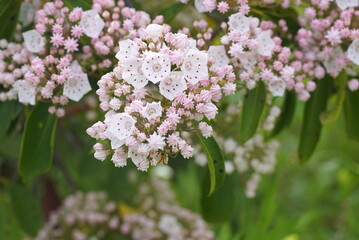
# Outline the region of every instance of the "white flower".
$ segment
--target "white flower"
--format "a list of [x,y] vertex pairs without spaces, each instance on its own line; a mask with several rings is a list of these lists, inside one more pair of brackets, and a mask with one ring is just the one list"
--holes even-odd
[[144,153],[138,153],[135,149],[131,148],[130,148],[128,153],[128,157],[131,158],[132,162],[135,164],[138,169],[138,170],[145,171],[149,168],[149,162],[147,159],[148,154]]
[[163,26],[162,26],[158,24],[149,24],[146,28],[145,30],[147,34],[151,37],[151,39],[155,42],[162,36]]
[[202,13],[207,12],[208,12],[208,10],[203,4],[204,0],[195,0],[195,6],[198,12]]
[[171,72],[171,64],[169,56],[165,54],[161,54],[152,52],[150,52],[145,59],[142,65],[142,70],[144,74],[148,80],[154,83],[157,83],[162,80],[166,78]]
[[79,101],[85,94],[91,90],[91,87],[88,78],[86,74],[72,74],[66,82],[65,82],[63,91],[63,95],[74,101]]
[[147,102],[146,106],[145,106],[141,112],[141,113],[146,119],[150,120],[155,119],[162,116],[162,111],[161,102],[155,102],[149,103]]
[[88,10],[83,13],[80,21],[80,25],[87,36],[91,38],[98,38],[101,32],[105,25],[105,23],[96,10]]
[[81,66],[77,60],[76,60],[72,62],[70,66],[70,69],[73,74],[84,74],[84,73]]
[[137,57],[139,53],[138,51],[139,49],[138,45],[133,41],[131,40],[123,40],[119,42],[119,51],[116,55],[115,57],[120,61],[124,61],[130,58]]
[[273,96],[283,96],[286,88],[286,84],[281,80],[273,80],[275,81],[271,81],[268,85],[268,88],[270,92],[271,92]]
[[20,7],[19,14],[19,20],[23,26],[24,27],[28,26],[29,25],[33,22],[35,15],[36,11],[32,2],[24,2],[26,1],[22,2]]
[[208,69],[207,65],[208,61],[208,54],[197,50],[191,49],[188,52],[181,69],[184,75],[185,80],[192,84],[195,84],[202,80],[208,79]]
[[229,28],[232,31],[237,31],[242,34],[248,32],[250,29],[250,18],[246,17],[244,14],[240,13],[235,13],[237,14],[232,14],[229,18],[228,22]]
[[345,10],[345,9],[353,7],[353,8],[359,6],[359,0],[336,0],[336,3],[341,10]]
[[359,39],[355,39],[351,44],[348,49],[347,55],[349,60],[351,60],[354,64],[359,65]]
[[118,148],[113,155],[111,159],[112,162],[114,163],[115,167],[122,167],[127,165],[127,157],[123,149],[122,148]]
[[223,67],[229,64],[229,59],[226,53],[225,47],[222,45],[218,45],[220,46],[210,46],[208,52],[208,57],[211,58],[211,56],[214,60],[213,66],[214,68]]
[[142,66],[142,62],[143,62],[141,58],[131,58],[124,61],[124,66],[123,70],[122,77],[124,80],[132,85],[136,88],[142,88],[147,85],[148,81],[144,75],[141,68]]
[[181,236],[183,231],[182,227],[178,221],[177,220],[175,216],[167,214],[163,214],[160,219],[158,225],[159,230],[168,235],[173,236]]
[[338,66],[337,61],[338,59],[343,57],[344,55],[343,51],[342,51],[341,47],[338,47],[333,50],[332,54],[328,55],[327,56],[323,64],[324,64],[325,70],[326,68],[327,73],[336,72],[338,72],[342,69],[340,68],[342,67]]
[[135,120],[129,115],[125,113],[117,113],[112,116],[108,128],[108,132],[118,139],[123,140],[128,137],[132,134],[135,128]]
[[17,91],[18,95],[19,102],[24,103],[28,103],[31,105],[35,105],[35,97],[36,87],[35,87],[28,83],[24,80],[18,80],[20,81],[16,81],[14,85],[13,85],[15,90]]
[[23,36],[26,48],[31,52],[36,53],[40,52],[43,48],[45,44],[45,39],[35,30],[31,30],[27,31],[22,34]]
[[270,32],[271,31],[264,31],[259,34],[257,38],[257,50],[259,55],[264,56],[270,57],[272,54],[272,52],[275,47],[275,43],[271,37]]
[[165,142],[165,138],[159,135],[156,132],[151,135],[150,136],[148,140],[148,144],[151,148],[151,150],[156,150],[160,149],[163,150],[163,148],[166,144]]
[[187,85],[185,80],[184,79],[182,72],[176,71],[178,72],[173,72],[166,78],[160,83],[159,88],[160,93],[166,98],[170,100],[172,100],[185,90],[187,89]]

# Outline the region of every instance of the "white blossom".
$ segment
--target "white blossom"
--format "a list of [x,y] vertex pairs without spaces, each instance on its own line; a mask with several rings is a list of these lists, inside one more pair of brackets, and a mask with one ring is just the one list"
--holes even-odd
[[353,7],[358,7],[359,5],[359,0],[336,0],[336,3],[341,10],[347,10],[345,9]]
[[136,88],[142,88],[147,85],[148,81],[147,79],[144,75],[142,71],[142,64],[143,62],[141,58],[131,58],[124,61],[124,66],[123,70],[122,77],[124,80],[132,85]]
[[155,42],[162,36],[163,26],[162,26],[158,24],[149,24],[146,28],[145,30],[147,34],[151,37],[151,39]]
[[31,30],[27,31],[22,34],[23,36],[26,48],[31,52],[36,53],[40,52],[43,48],[45,44],[45,39],[35,30]]
[[132,134],[135,128],[135,120],[129,115],[125,113],[115,113],[111,118],[111,120],[108,128],[108,132],[112,134],[113,134],[113,136],[120,140],[123,140],[128,137]]
[[230,16],[228,21],[229,29],[233,31],[237,31],[242,34],[243,34],[249,31],[250,29],[250,18],[246,17],[243,13],[235,13],[237,14],[233,14]]
[[128,153],[128,157],[131,158],[132,162],[135,164],[138,169],[138,170],[145,171],[149,168],[149,162],[147,159],[148,154],[142,153],[138,153],[135,149],[131,148],[130,148]]
[[142,71],[148,80],[154,83],[157,83],[162,80],[166,78],[171,72],[171,64],[169,56],[170,55],[151,52],[149,52],[142,65]]
[[359,39],[357,39],[353,41],[349,47],[347,53],[348,59],[352,61],[354,64],[359,65]]
[[116,55],[115,57],[120,61],[124,61],[130,58],[137,57],[139,53],[138,51],[139,49],[137,45],[134,41],[130,40],[123,40],[119,42],[119,51]]
[[213,67],[218,68],[218,67],[222,67],[228,65],[229,61],[229,59],[226,53],[225,47],[222,45],[218,45],[220,46],[210,46],[208,52],[208,57],[211,58],[211,56],[214,60]]
[[163,108],[162,110],[161,103],[159,102],[153,102],[151,103],[147,103],[145,107],[143,109],[141,113],[147,120],[154,120],[159,117],[161,117]]
[[191,49],[190,49],[187,54],[181,69],[184,75],[185,80],[192,84],[195,84],[202,80],[204,80],[208,78],[208,69],[207,65],[208,61],[208,54],[197,50]]
[[257,40],[257,50],[259,55],[265,56],[269,57],[272,56],[272,52],[275,47],[275,43],[271,37],[270,32],[271,31],[264,31],[259,34]]
[[161,82],[159,86],[160,93],[166,98],[170,100],[172,100],[185,90],[187,89],[187,85],[185,80],[184,79],[182,72],[176,71],[178,72],[173,72],[166,78],[162,81]]
[[269,83],[268,86],[269,91],[271,92],[273,96],[283,96],[286,88],[286,85],[284,81],[277,79],[279,80],[274,80]]
[[18,95],[19,102],[26,104],[35,105],[35,96],[36,88],[24,80],[18,80],[20,81],[16,81],[14,85],[14,89],[17,91]]
[[105,25],[105,23],[96,10],[88,10],[83,13],[80,21],[80,25],[87,36],[91,38],[98,38],[101,32]]
[[338,47],[333,50],[332,54],[326,56],[326,58],[323,63],[325,68],[328,74],[329,73],[333,72],[338,72],[342,69],[340,68],[342,67],[338,66],[337,61],[339,58],[343,58],[344,56],[344,54],[341,48],[342,47]]
[[72,74],[66,82],[65,82],[63,91],[63,95],[74,101],[79,101],[85,94],[91,90],[91,87],[88,79],[87,74],[83,74],[79,73],[81,74]]

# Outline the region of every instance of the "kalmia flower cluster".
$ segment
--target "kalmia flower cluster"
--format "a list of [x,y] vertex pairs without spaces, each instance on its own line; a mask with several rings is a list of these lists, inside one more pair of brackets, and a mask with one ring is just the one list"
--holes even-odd
[[[261,22],[258,18],[246,16],[243,12],[238,12],[229,16],[228,24],[222,27],[228,27],[228,33],[221,38],[221,42],[225,45],[231,57],[231,61],[240,79],[248,89],[253,89],[259,81],[263,81],[273,96],[282,96],[287,88],[290,89],[294,86],[295,69],[289,65],[289,59],[292,54],[289,48],[281,46],[281,39],[278,37],[272,37],[273,32],[272,29],[275,25],[271,22]],[[222,54],[225,54],[224,49]]]
[[[6,101],[13,100],[17,99],[17,92],[21,87],[21,83],[20,79],[24,79],[24,75],[29,71],[30,66],[30,62],[33,56],[22,44],[11,43],[4,39],[0,40],[0,102]],[[20,95],[18,100],[22,101],[27,96]],[[34,101],[30,103],[34,105]]]
[[[344,1],[340,0],[333,1],[325,0],[311,0],[311,6],[305,9],[305,15],[299,18],[299,22],[302,28],[297,32],[296,40],[299,46],[299,50],[295,52],[296,61],[291,65],[297,70],[303,73],[301,77],[297,79],[297,84],[303,87],[307,78],[311,78],[322,79],[327,73],[334,77],[338,76],[343,69],[350,75],[356,76],[356,72],[352,72],[353,65],[359,65],[359,32],[358,28],[359,12],[359,2],[356,0],[348,0]],[[358,80],[354,79],[348,82],[348,87],[353,91],[359,89],[359,84]],[[350,46],[347,48],[342,46]]]
[[101,141],[94,146],[96,159],[105,160],[109,155],[116,166],[125,166],[129,157],[139,170],[147,170],[150,165],[154,166],[160,163],[167,163],[168,157],[180,153],[186,158],[193,156],[193,148],[181,138],[181,132],[196,132],[208,137],[212,135],[212,128],[205,122],[214,118],[219,110],[214,103],[219,101],[223,95],[228,95],[234,93],[236,89],[234,73],[231,66],[220,63],[215,58],[209,59],[209,53],[196,49],[194,41],[182,33],[171,33],[168,26],[164,25],[150,24],[147,28],[139,30],[139,37],[132,40],[124,40],[119,43],[120,49],[116,56],[119,60],[118,66],[111,72],[104,75],[98,83],[99,87],[97,93],[101,102],[100,106],[106,113],[104,122],[98,122],[88,129],[87,134]]
[[[40,230],[34,240],[58,240],[62,239],[83,240],[96,240],[103,239],[109,236],[124,237],[129,237],[134,240],[191,239],[196,240],[208,240],[213,239],[213,234],[204,220],[198,215],[188,210],[181,207],[173,200],[174,196],[167,183],[154,177],[154,179],[150,179],[150,184],[140,184],[142,185],[136,198],[141,204],[136,208],[132,208],[122,203],[117,204],[116,202],[110,200],[104,192],[95,192],[85,193],[79,192],[66,198],[60,208],[51,214],[49,220]],[[150,185],[156,184],[155,188]]]
[[[16,78],[15,81],[20,80],[17,89],[19,101],[25,104],[34,105],[36,101],[50,101],[55,105],[49,108],[49,112],[55,113],[61,118],[64,114],[63,106],[67,104],[69,100],[78,101],[91,89],[87,74],[94,75],[109,71],[109,67],[113,65],[114,54],[119,50],[115,43],[121,39],[137,37],[137,28],[147,26],[151,21],[149,15],[144,12],[125,7],[124,1],[118,1],[108,0],[104,1],[94,0],[91,10],[85,11],[78,7],[70,11],[61,0],[44,3],[44,7],[36,12],[35,29],[23,33],[24,42],[27,50],[35,56],[27,63],[30,67],[23,78]],[[162,18],[157,17],[154,21],[161,24]],[[24,57],[24,61],[29,59]]]

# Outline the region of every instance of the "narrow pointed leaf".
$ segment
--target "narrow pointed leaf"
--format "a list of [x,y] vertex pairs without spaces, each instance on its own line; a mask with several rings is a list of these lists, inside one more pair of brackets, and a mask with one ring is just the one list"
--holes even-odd
[[224,157],[221,149],[213,137],[205,138],[201,135],[197,134],[199,139],[206,154],[209,170],[209,176],[210,182],[208,190],[208,196],[212,195],[213,193],[217,191],[224,181],[225,175]]
[[239,139],[242,144],[252,138],[256,132],[261,118],[265,103],[266,97],[266,92],[264,84],[261,80],[255,89],[249,90],[245,97],[243,104],[242,115],[239,132]]
[[17,220],[23,229],[28,235],[35,236],[41,227],[43,223],[43,219],[41,207],[39,200],[36,198],[22,186],[14,184],[9,184],[8,188],[10,193],[13,210]]
[[344,103],[345,113],[345,119],[347,132],[349,137],[352,139],[359,141],[359,113],[358,109],[359,103],[359,91],[357,91],[353,92],[348,89],[346,91],[346,98]]
[[20,7],[22,1],[18,0],[0,0],[0,23],[7,23],[2,25],[0,28],[0,39],[6,38],[7,40],[11,40],[13,34],[15,30],[18,18],[19,11]]
[[23,134],[19,160],[19,170],[24,180],[27,180],[48,171],[52,163],[53,151],[54,146],[57,121],[57,117],[53,114],[48,113],[49,104],[40,103],[33,109],[26,122],[25,129]]
[[16,118],[22,105],[16,101],[8,101],[4,102],[1,102],[0,105],[0,139],[5,136],[10,126],[12,121]]
[[347,84],[348,78],[345,70],[343,70],[338,77],[334,79],[335,86],[337,91],[336,96],[335,94],[336,100],[334,106],[330,109],[322,113],[320,117],[321,123],[324,124],[330,123],[335,121],[339,116],[345,99]]
[[296,94],[292,91],[287,91],[285,97],[282,108],[281,113],[271,134],[271,138],[277,135],[282,132],[285,128],[289,126],[292,121],[295,112],[296,104]]
[[320,116],[326,109],[331,83],[331,78],[327,76],[319,81],[317,88],[305,105],[304,116],[301,133],[299,145],[299,157],[302,163],[307,162],[313,153],[315,149],[320,138],[321,131],[322,127],[320,120]]
[[74,0],[64,0],[64,4],[71,9],[76,8],[74,7],[79,7],[83,9],[83,10],[87,10],[91,9],[92,3],[92,1],[90,0],[84,0],[80,1]]
[[1,193],[0,198],[0,239],[13,240],[23,240],[23,234],[20,226],[12,210],[12,209],[9,196]]
[[226,180],[220,188],[210,196],[207,196],[209,185],[209,178],[207,173],[204,176],[202,188],[201,203],[202,216],[204,217],[206,221],[211,222],[223,222],[227,221],[231,219],[233,215],[233,209],[235,205],[235,189],[232,187],[235,186],[235,182],[232,176],[227,177]]

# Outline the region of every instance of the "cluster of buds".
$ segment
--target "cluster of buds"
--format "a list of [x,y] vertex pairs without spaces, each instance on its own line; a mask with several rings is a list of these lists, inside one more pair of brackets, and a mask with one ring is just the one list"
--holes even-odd
[[[18,80],[24,79],[24,75],[29,71],[32,54],[21,44],[14,43],[10,43],[4,39],[0,41],[0,101],[6,101],[13,100],[17,99],[17,93],[20,89],[20,85]],[[25,95],[20,95],[18,100],[22,101],[28,97]],[[34,99],[32,99],[32,104],[34,104]]]
[[[334,77],[338,76],[341,71],[345,70],[350,75],[357,75],[353,69],[353,65],[359,65],[359,38],[358,23],[359,10],[358,12],[359,2],[356,0],[348,0],[344,1],[340,0],[333,1],[325,0],[311,0],[311,6],[306,8],[304,16],[300,17],[299,22],[301,26],[297,34],[296,39],[299,46],[299,50],[295,52],[295,60],[292,65],[296,70],[302,72],[302,76],[296,80],[299,88],[313,88],[305,82],[307,78],[311,79],[315,78],[319,80],[328,74]],[[349,82],[349,88],[356,91],[359,87],[359,82],[355,79]]]
[[[154,177],[149,182],[142,184],[136,199],[140,203],[136,208],[132,208],[122,203],[117,204],[116,202],[110,200],[104,192],[95,192],[85,193],[79,192],[66,198],[60,208],[51,214],[49,220],[40,230],[34,240],[45,240],[49,239],[56,240],[64,239],[83,240],[97,240],[112,236],[119,238],[123,237],[138,240],[149,239],[147,240],[179,239],[208,240],[213,239],[213,234],[206,223],[199,215],[181,207],[177,203],[173,201],[173,194],[167,183]],[[156,187],[152,186],[156,183]]]
[[295,69],[289,65],[289,58],[291,54],[290,48],[282,47],[280,37],[272,37],[273,32],[272,29],[275,25],[271,22],[261,22],[258,18],[246,16],[243,12],[239,12],[229,16],[228,24],[222,27],[228,27],[228,33],[221,38],[221,41],[228,49],[234,69],[238,72],[240,80],[244,82],[245,86],[249,89],[255,88],[258,81],[263,81],[267,86],[273,96],[283,96],[286,89],[293,87],[295,74]]
[[209,53],[196,49],[194,40],[181,33],[176,34],[169,32],[169,27],[165,25],[150,24],[147,28],[138,30],[140,38],[132,40],[124,40],[119,43],[120,49],[116,56],[120,62],[113,72],[104,75],[98,83],[99,87],[97,93],[101,102],[100,106],[106,113],[104,122],[98,122],[88,129],[86,133],[102,142],[94,145],[96,159],[105,160],[109,155],[116,166],[126,166],[127,158],[131,159],[138,169],[144,171],[148,169],[150,165],[154,166],[160,163],[167,163],[168,157],[180,153],[186,158],[193,156],[193,148],[180,137],[182,132],[197,132],[206,137],[212,136],[212,128],[205,122],[214,118],[219,110],[214,103],[219,101],[223,94],[228,95],[234,93],[236,89],[234,73],[231,66],[221,64],[217,65],[215,61],[208,61]]

